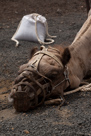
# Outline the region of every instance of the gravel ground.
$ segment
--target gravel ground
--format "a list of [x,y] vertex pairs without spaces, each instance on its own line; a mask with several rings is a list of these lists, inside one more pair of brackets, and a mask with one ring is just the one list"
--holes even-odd
[[[32,47],[36,46],[40,47],[40,44],[29,42],[21,41],[20,43],[21,45],[17,48],[15,48],[15,44],[14,42],[10,40],[16,29],[17,28],[19,21],[20,18],[13,21],[9,21],[2,19],[0,23],[0,136],[54,136],[91,136],[91,92],[81,92],[74,94],[73,94],[66,96],[66,100],[70,103],[68,105],[64,106],[59,110],[57,106],[42,106],[37,108],[37,109],[30,111],[26,113],[17,113],[13,107],[8,103],[7,98],[11,87],[15,77],[17,76],[17,71],[18,73],[19,66],[25,63],[29,60],[29,54]],[[57,37],[55,40],[55,44],[62,44],[66,46],[68,46],[73,40],[76,34],[80,28],[87,17],[87,15],[85,11],[79,11],[81,12],[76,11],[76,12],[67,13],[57,16],[50,16],[52,15],[47,16],[48,23],[49,29],[49,33],[52,35],[56,35]]]

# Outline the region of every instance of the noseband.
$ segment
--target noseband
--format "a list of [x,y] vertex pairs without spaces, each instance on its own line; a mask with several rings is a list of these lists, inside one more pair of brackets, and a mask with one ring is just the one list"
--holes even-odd
[[[52,58],[61,66],[62,69],[63,66],[59,59],[52,53],[48,51],[48,48],[46,48],[43,46],[42,46],[40,51],[37,52],[33,55],[35,56],[37,55],[36,59],[35,59],[32,64],[31,61],[28,63],[27,69],[26,67],[23,71],[22,70],[19,76],[20,77],[22,78],[18,79],[16,77],[16,79],[14,83],[13,89],[19,90],[17,91],[22,92],[21,90],[19,91],[20,87],[21,85],[25,85],[29,87],[27,88],[31,88],[32,92],[34,92],[34,97],[30,99],[33,100],[34,98],[35,102],[34,106],[29,107],[31,108],[34,108],[38,106],[43,103],[45,99],[49,97],[52,93],[52,91],[56,89],[57,87],[63,83],[63,82],[68,81],[69,85],[70,85],[69,77],[68,68],[69,67],[65,66],[65,70],[63,74],[64,74],[64,79],[54,86],[52,84],[52,80],[45,76],[41,74],[38,70],[39,65],[41,60],[44,55],[50,56]],[[41,93],[42,94],[42,98],[43,97],[39,103],[38,98],[38,97]],[[59,53],[60,53],[59,50],[55,49],[56,48],[49,47],[50,49],[55,50]],[[38,91],[35,90],[34,85],[34,84],[38,86]],[[25,87],[25,90],[27,93],[28,94],[30,90],[27,90]],[[30,82],[26,82],[26,79],[30,80],[28,81]],[[35,78],[34,76],[35,74]]]

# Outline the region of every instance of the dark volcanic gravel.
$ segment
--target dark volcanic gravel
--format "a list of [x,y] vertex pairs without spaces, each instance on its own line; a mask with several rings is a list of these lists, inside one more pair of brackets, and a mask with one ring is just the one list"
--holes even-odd
[[[29,60],[29,54],[32,47],[36,46],[40,47],[40,45],[36,43],[21,41],[21,45],[17,48],[15,48],[15,44],[14,42],[10,40],[16,29],[21,18],[25,13],[22,9],[21,11],[17,16],[16,20],[13,20],[11,14],[13,13],[11,9],[12,7],[12,9],[16,7],[19,12],[19,7],[15,1],[13,0],[7,0],[6,3],[11,2],[15,4],[15,5],[10,4],[10,11],[8,7],[8,13],[7,14],[5,9],[6,19],[5,21],[5,16],[1,16],[2,18],[0,22],[0,136],[91,136],[91,92],[81,92],[74,94],[66,96],[66,100],[70,103],[68,105],[64,106],[63,106],[59,111],[57,106],[42,106],[34,110],[30,111],[26,113],[16,113],[13,107],[7,101],[8,94],[10,93],[10,88],[13,81],[16,76],[20,65],[24,64],[25,63]],[[44,10],[43,15],[46,15],[48,22],[49,29],[49,33],[52,35],[56,35],[57,37],[55,40],[55,44],[62,44],[66,46],[70,44],[73,40],[76,34],[81,27],[83,23],[86,19],[87,17],[86,10],[84,5],[84,2],[79,2],[79,7],[77,7],[78,5],[78,1],[74,0],[72,6],[72,4],[65,7],[65,2],[64,5],[65,11],[62,6],[62,11],[58,10],[54,13],[53,11],[53,17],[52,14],[52,7],[50,12],[47,11],[49,11],[49,7],[48,10]],[[54,2],[50,1],[55,8],[58,9],[57,5],[56,0],[52,0]],[[4,5],[5,1],[4,2],[1,0],[1,3],[3,3],[3,8],[7,9]],[[39,10],[39,13],[43,14],[42,13],[43,8],[42,10]],[[29,14],[29,7],[28,6],[28,10],[26,13]],[[35,2],[37,3],[40,2],[41,4],[40,0],[39,0]],[[59,2],[63,4],[63,0]],[[7,16],[11,17],[10,18],[9,21]],[[66,1],[70,3],[70,0]],[[72,7],[73,9],[74,12],[72,12]],[[19,2],[23,2],[21,1],[19,0]],[[49,1],[44,1],[47,2]],[[85,10],[82,9],[84,8]],[[2,14],[1,10],[0,11]]]

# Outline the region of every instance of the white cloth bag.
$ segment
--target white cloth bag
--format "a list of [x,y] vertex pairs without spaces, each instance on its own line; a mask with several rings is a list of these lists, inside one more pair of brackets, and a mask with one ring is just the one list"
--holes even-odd
[[[20,22],[17,29],[15,33],[11,39],[12,40],[16,42],[16,46],[20,45],[19,44],[19,41],[22,40],[24,40],[34,42],[39,42],[41,44],[50,44],[54,42],[54,40],[52,39],[46,39],[46,37],[56,38],[55,37],[57,36],[53,36],[49,35],[48,31],[48,27],[46,18],[41,15],[40,15],[36,13],[32,13],[34,14],[25,15]],[[47,42],[44,41],[46,40]]]

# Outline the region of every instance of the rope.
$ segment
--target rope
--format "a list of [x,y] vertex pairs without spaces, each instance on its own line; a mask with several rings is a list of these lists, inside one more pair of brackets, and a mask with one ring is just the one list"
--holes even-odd
[[[36,35],[39,43],[44,45],[45,44],[49,44],[54,43],[54,40],[52,39],[47,39],[45,40],[50,42],[44,42],[40,40],[38,35],[37,28],[37,22],[41,22],[42,21],[38,21],[37,18],[39,14],[35,14],[37,13],[33,14],[36,16],[35,21],[35,25]],[[47,22],[43,25],[45,25],[46,31],[47,36],[51,38],[56,38],[58,36],[51,36],[48,32],[48,26]]]

